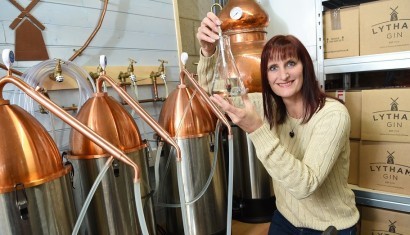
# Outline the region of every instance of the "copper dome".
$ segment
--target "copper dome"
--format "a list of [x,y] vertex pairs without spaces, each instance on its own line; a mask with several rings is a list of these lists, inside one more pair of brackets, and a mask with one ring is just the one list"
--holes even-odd
[[[269,22],[269,17],[266,12],[262,9],[258,3],[253,0],[229,0],[220,13],[219,17],[222,22],[221,29],[225,32],[235,30],[246,31],[250,29],[255,29],[260,28],[262,29],[268,26]],[[230,14],[231,10],[235,7],[240,7],[243,13],[241,18],[237,20],[231,19]]]
[[[118,101],[104,93],[95,93],[93,97],[86,101],[77,115],[77,119],[94,131],[103,138],[126,153],[138,150],[146,146],[144,142],[143,142],[138,128],[133,118]],[[77,131],[73,129],[70,136],[71,155],[70,158],[81,159],[89,159],[109,156],[107,152],[83,135]]]
[[16,105],[10,105],[8,100],[0,100],[0,189],[0,193],[4,193],[14,191],[17,184],[23,184],[25,188],[36,186],[58,178],[68,173],[72,167],[64,167],[63,162],[58,149],[54,141],[42,125],[32,116],[28,112]]
[[186,138],[199,137],[214,131],[216,126],[216,116],[211,111],[206,102],[201,98],[199,92],[193,97],[194,93],[191,89],[182,83],[173,91],[169,95],[162,108],[158,122],[172,137],[181,138]]
[[[269,23],[269,17],[266,13],[255,0],[230,0],[218,15],[222,22],[221,28],[224,34],[230,36],[231,48],[233,54],[243,82],[249,93],[258,92],[262,92],[262,86],[260,68],[260,58],[262,50],[266,42],[266,28]],[[234,19],[230,18],[230,11],[237,6],[242,10],[242,16],[238,19]]]

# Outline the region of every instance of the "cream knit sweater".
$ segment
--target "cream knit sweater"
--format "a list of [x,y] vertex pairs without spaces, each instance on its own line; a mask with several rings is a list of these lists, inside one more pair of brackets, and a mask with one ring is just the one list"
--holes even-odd
[[[356,224],[359,219],[359,213],[356,207],[354,193],[348,187],[347,181],[349,169],[349,161],[350,149],[349,145],[350,117],[344,105],[337,101],[328,98],[324,107],[312,117],[308,123],[300,124],[301,120],[288,118],[285,123],[271,130],[267,122],[257,130],[249,134],[255,148],[258,157],[273,179],[273,183],[276,199],[276,205],[281,214],[296,227],[304,227],[319,230],[325,230],[328,226],[333,225],[339,230],[348,228]],[[202,57],[198,66],[198,72],[199,82],[203,88],[209,91],[215,59],[213,55],[212,57]],[[260,93],[254,93],[249,96],[260,114],[263,115],[262,104],[262,98]],[[293,128],[295,135],[292,139],[289,133]]]

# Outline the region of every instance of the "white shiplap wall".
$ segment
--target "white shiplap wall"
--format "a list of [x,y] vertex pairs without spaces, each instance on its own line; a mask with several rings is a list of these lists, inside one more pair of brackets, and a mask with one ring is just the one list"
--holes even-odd
[[[97,66],[99,61],[99,55],[104,54],[108,59],[108,71],[110,66],[128,66],[128,57],[137,60],[137,65],[155,66],[159,65],[158,59],[167,60],[166,68],[169,90],[172,91],[178,83],[179,75],[179,67],[175,26],[173,0],[110,0],[106,14],[101,28],[93,40],[81,56],[77,57],[73,62],[80,66]],[[100,0],[45,0],[40,2],[29,12],[47,28],[42,32],[50,58],[59,58],[63,60],[67,60],[82,46],[94,29],[98,22],[104,2]],[[0,50],[7,48],[14,50],[15,40],[15,31],[8,27],[21,12],[7,0],[0,0]],[[52,100],[60,105],[69,106],[76,102],[77,90],[63,90],[50,95]],[[65,130],[58,137],[57,141],[60,148],[64,148],[68,142],[69,129],[57,120],[56,126]],[[158,103],[146,103],[141,105],[157,120],[162,104]],[[15,69],[23,72],[42,61],[17,61],[14,65]],[[137,124],[143,134],[143,138],[152,139],[153,131],[136,116]],[[140,99],[148,99],[153,97],[151,86],[141,87],[140,85],[139,90]],[[25,7],[32,1],[24,0],[19,0],[20,5]],[[159,89],[160,96],[166,93],[161,85]],[[0,69],[0,76],[5,76],[5,71]],[[109,91],[109,95],[117,96]],[[10,90],[13,86],[7,86]]]

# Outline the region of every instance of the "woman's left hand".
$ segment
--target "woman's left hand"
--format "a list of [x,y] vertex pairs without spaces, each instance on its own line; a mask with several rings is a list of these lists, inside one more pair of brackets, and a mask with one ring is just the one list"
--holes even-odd
[[251,133],[263,125],[263,121],[256,111],[254,105],[250,101],[247,93],[241,96],[245,108],[238,108],[233,105],[229,101],[225,99],[221,96],[216,94],[210,97],[212,101],[220,107],[231,119],[234,124],[236,124],[247,133]]

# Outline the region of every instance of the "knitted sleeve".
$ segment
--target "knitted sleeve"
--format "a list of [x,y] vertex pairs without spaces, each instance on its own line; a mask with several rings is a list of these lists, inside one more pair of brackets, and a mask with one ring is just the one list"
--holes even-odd
[[333,166],[348,141],[350,128],[350,118],[347,111],[341,103],[337,109],[326,110],[322,110],[315,114],[304,129],[300,144],[304,152],[303,156],[294,156],[288,152],[286,147],[281,143],[289,143],[290,139],[280,141],[277,134],[270,129],[269,124],[266,123],[261,127],[249,135],[255,147],[257,155],[273,179],[276,180],[297,199],[305,198],[312,194],[323,182],[332,169]]
[[211,93],[211,89],[213,76],[213,72],[216,61],[217,53],[215,53],[211,56],[210,57],[206,57],[202,55],[202,52],[200,52],[200,59],[197,67],[198,81],[199,85],[206,91],[207,91],[209,95]]

